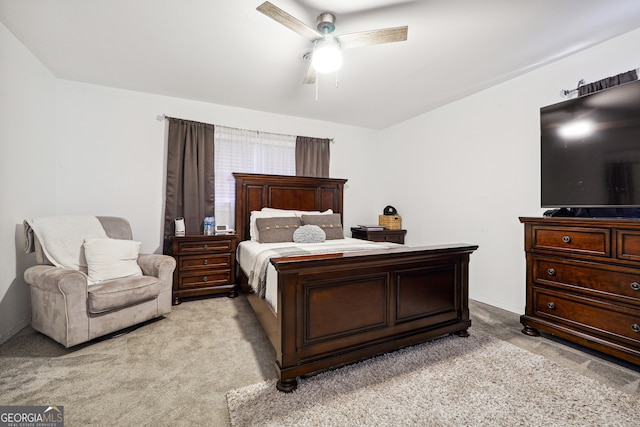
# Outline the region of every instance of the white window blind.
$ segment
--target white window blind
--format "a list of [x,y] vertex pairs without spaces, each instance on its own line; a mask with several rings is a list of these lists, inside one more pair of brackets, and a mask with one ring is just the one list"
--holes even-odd
[[232,172],[289,175],[295,175],[295,150],[296,140],[295,136],[270,133],[231,128],[216,125],[214,135],[215,157],[214,161],[215,179],[215,216],[217,224],[226,224],[235,229],[235,182]]

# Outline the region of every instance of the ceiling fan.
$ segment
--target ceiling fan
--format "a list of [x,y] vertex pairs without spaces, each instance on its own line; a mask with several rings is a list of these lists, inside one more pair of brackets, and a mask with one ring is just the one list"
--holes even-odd
[[316,72],[334,72],[342,65],[342,50],[364,46],[403,41],[407,41],[408,26],[394,27],[360,32],[337,36],[330,35],[335,29],[335,15],[329,12],[322,12],[317,19],[316,31],[291,15],[267,1],[257,7],[258,11],[313,42],[314,46],[313,50],[304,57],[311,62],[303,81],[304,84],[313,84],[316,80]]

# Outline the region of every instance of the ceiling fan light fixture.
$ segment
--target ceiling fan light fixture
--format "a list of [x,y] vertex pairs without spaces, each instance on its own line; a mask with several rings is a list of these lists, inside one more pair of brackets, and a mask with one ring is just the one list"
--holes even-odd
[[311,66],[319,73],[329,73],[337,71],[342,66],[342,53],[339,42],[335,37],[326,35],[322,40],[317,41],[312,56]]

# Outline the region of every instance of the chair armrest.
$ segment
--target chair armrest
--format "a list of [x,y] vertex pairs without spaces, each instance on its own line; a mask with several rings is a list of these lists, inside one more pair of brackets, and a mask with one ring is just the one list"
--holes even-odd
[[27,283],[40,289],[47,292],[62,293],[66,295],[77,294],[87,294],[87,276],[83,273],[77,270],[46,265],[38,265],[27,268],[24,273],[24,278]]
[[140,254],[137,260],[138,263],[141,268],[144,275],[157,277],[164,281],[166,280],[170,283],[172,283],[173,275],[176,265],[175,259],[171,256],[159,254]]

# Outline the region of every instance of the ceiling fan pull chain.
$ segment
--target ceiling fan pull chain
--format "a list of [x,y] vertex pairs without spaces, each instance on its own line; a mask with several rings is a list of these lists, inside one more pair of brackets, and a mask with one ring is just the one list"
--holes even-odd
[[319,80],[317,75],[317,71],[316,71],[315,88],[315,97],[316,103],[318,100],[318,92]]
[[335,85],[336,89],[338,88],[339,84],[338,85],[339,81],[339,75],[338,71],[336,71],[335,76]]

